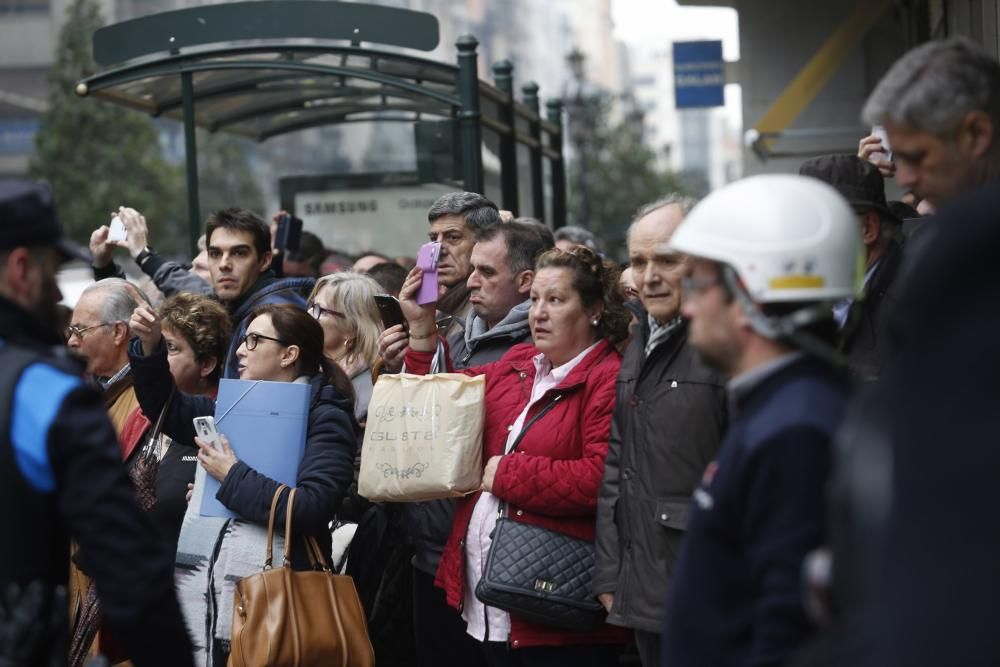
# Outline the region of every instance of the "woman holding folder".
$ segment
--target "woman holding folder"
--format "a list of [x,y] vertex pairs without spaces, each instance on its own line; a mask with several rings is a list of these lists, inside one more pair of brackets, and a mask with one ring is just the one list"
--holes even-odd
[[[168,403],[174,384],[170,374],[159,320],[152,310],[141,306],[134,312],[129,327],[136,336],[129,349],[138,400],[146,413],[157,414],[167,405],[162,428],[174,440],[197,443],[199,467],[193,498],[187,510],[179,544],[176,574],[182,607],[195,643],[200,665],[225,665],[229,652],[234,580],[261,570],[271,500],[279,483],[237,459],[222,428],[220,449],[196,437],[192,418],[215,414],[213,399],[177,392]],[[306,312],[292,305],[264,305],[255,311],[237,352],[241,380],[260,380],[309,384],[310,400],[304,453],[297,474],[293,521],[297,533],[315,537],[329,560],[331,548],[330,524],[353,478],[353,464],[357,442],[357,426],[352,413],[353,397],[349,378],[323,355],[324,334],[321,326]],[[235,519],[199,515],[206,474],[221,482],[216,498],[239,517]],[[309,569],[304,541],[297,539],[292,552],[292,566],[297,569]],[[280,499],[276,522],[283,530],[286,494]]]

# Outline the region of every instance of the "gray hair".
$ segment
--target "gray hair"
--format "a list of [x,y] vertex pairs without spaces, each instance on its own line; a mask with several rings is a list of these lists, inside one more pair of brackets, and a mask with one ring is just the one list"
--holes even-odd
[[882,124],[887,120],[939,136],[948,136],[954,133],[969,112],[980,111],[987,113],[996,125],[1000,128],[1000,63],[972,41],[962,37],[929,42],[911,50],[896,62],[876,86],[865,104],[862,114],[864,121],[872,126]]
[[626,233],[626,239],[630,238],[633,229],[640,220],[650,214],[661,209],[671,206],[677,206],[685,217],[688,215],[698,202],[697,198],[692,197],[678,193],[671,193],[639,207],[633,216]]
[[103,279],[87,287],[81,294],[81,298],[92,293],[98,293],[102,294],[101,307],[101,320],[110,323],[121,321],[127,326],[134,310],[138,307],[137,295],[149,304],[148,300],[139,288],[123,279],[111,277]]
[[588,230],[578,226],[564,226],[554,230],[554,237],[555,241],[567,240],[574,244],[583,246],[595,251],[598,251],[597,241],[595,235]]
[[469,229],[475,233],[483,229],[500,223],[501,219],[497,205],[480,194],[471,192],[454,192],[443,195],[432,205],[428,212],[428,221],[432,223],[436,220],[447,215],[461,215]]

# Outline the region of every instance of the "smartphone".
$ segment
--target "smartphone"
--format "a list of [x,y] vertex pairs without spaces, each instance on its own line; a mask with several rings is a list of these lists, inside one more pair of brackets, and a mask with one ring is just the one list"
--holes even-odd
[[405,327],[407,323],[403,314],[399,301],[395,297],[388,295],[376,295],[375,300],[385,329],[401,324]]
[[280,217],[278,221],[278,225],[275,237],[275,247],[283,251],[298,251],[300,243],[303,226],[303,220],[290,215],[286,214]]
[[108,241],[127,241],[127,231],[121,218],[116,215],[111,220],[109,227]]
[[193,419],[196,436],[211,443],[214,448],[218,449],[222,449],[222,445],[213,416],[201,416]]
[[879,151],[871,154],[871,159],[876,160],[884,159],[891,162],[893,158],[891,147],[887,133],[884,127],[880,125],[876,125],[871,128],[871,134],[878,137],[880,140],[885,152]]
[[418,304],[423,305],[438,301],[438,278],[437,271],[441,248],[441,243],[432,241],[421,246],[416,259],[416,265],[423,272],[421,285],[418,292],[416,300]]

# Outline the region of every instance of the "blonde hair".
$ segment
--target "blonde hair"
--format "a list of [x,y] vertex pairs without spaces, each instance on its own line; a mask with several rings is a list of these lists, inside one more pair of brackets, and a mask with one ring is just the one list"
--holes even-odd
[[345,314],[343,326],[349,330],[350,334],[342,350],[333,361],[344,361],[351,363],[361,358],[369,367],[373,367],[378,358],[378,338],[383,328],[379,311],[374,297],[384,292],[378,283],[366,275],[345,271],[324,276],[318,279],[308,301],[310,305],[321,291],[329,289],[329,299],[332,309]]

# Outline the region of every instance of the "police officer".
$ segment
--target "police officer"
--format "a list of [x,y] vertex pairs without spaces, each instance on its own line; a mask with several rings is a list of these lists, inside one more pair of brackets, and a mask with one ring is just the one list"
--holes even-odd
[[81,381],[82,368],[66,356],[55,307],[61,296],[54,277],[59,264],[74,257],[90,261],[84,252],[64,238],[48,189],[25,181],[0,181],[0,439],[0,663],[34,666],[66,664],[67,610],[65,590],[69,568],[70,536],[80,545],[74,560],[97,582],[108,630],[136,665],[193,665],[191,646],[174,592],[172,554],[157,538],[153,528],[138,507],[121,461],[116,436],[98,395]]
[[694,258],[691,277],[686,280],[683,313],[691,320],[689,340],[706,361],[728,375],[732,422],[715,461],[707,468],[693,496],[694,507],[673,577],[665,618],[662,665],[781,665],[812,631],[801,604],[800,572],[806,555],[822,543],[825,517],[824,491],[830,467],[831,439],[846,410],[847,386],[830,362],[836,334],[831,303],[856,296],[859,285],[860,236],[856,216],[841,195],[819,180],[799,176],[771,175],[752,177],[715,191],[694,208],[672,237],[668,247]]

